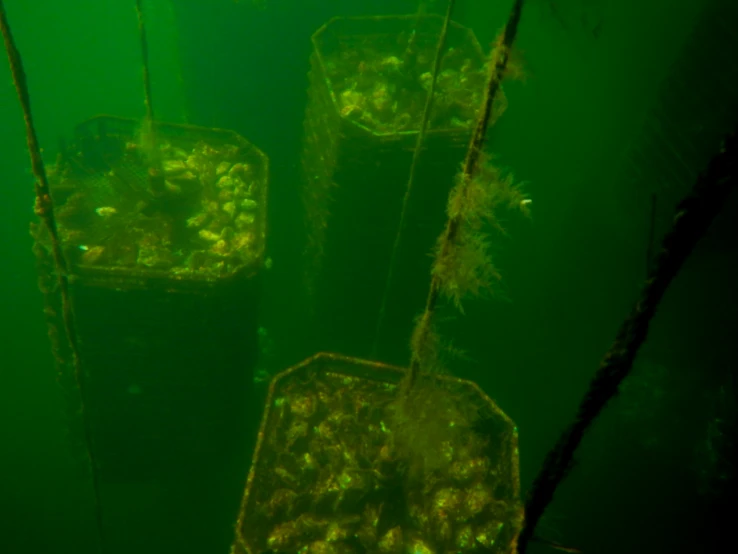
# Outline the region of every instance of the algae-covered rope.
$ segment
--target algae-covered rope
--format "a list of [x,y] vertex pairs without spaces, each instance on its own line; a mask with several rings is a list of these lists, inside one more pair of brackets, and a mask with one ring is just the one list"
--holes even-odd
[[[381,330],[385,315],[389,291],[392,283],[403,230],[409,201],[411,194],[421,150],[427,130],[432,109],[439,70],[443,51],[445,47],[449,24],[457,0],[449,0],[447,9],[437,45],[432,74],[432,78],[425,104],[420,127],[416,140],[407,184],[403,199],[399,223],[392,250],[388,273],[386,279],[374,337],[374,341],[372,349],[372,357],[376,357]],[[421,10],[425,4],[421,3]]]
[[738,167],[738,126],[725,140],[720,152],[711,161],[707,168],[699,177],[691,192],[678,206],[671,229],[664,239],[637,302],[628,318],[623,322],[612,346],[601,363],[579,407],[574,421],[564,432],[547,456],[529,493],[525,509],[525,525],[519,538],[518,554],[524,553],[537,525],[547,506],[552,500],[556,489],[565,478],[571,466],[573,456],[588,428],[601,412],[610,399],[617,394],[619,386],[630,372],[638,350],[647,338],[650,322],[664,294],[699,240],[705,233],[725,202],[731,190],[736,187]]
[[63,324],[70,348],[75,379],[80,397],[80,406],[85,436],[87,456],[91,475],[100,552],[104,552],[104,542],[102,510],[92,437],[89,420],[85,408],[85,391],[79,346],[69,289],[68,268],[63,255],[54,214],[49,185],[33,120],[27,82],[20,54],[16,46],[7,18],[3,0],[0,0],[0,26],[9,61],[13,81],[21,106],[25,122],[27,143],[35,182],[35,213],[42,221],[48,233],[61,299]]
[[161,167],[160,157],[155,153],[156,143],[156,135],[149,62],[149,52],[144,13],[142,0],[136,0],[135,4],[142,57],[142,76],[144,88],[144,103],[146,112],[144,120],[144,133],[150,144],[144,145],[149,147],[148,172],[150,191],[154,196],[162,196],[165,191],[165,181]]
[[[460,185],[466,189],[477,171],[479,161],[484,145],[494,102],[504,76],[509,59],[511,49],[515,40],[525,0],[515,0],[514,4],[505,27],[494,49],[484,101],[476,127],[471,139],[463,165]],[[430,322],[441,292],[441,279],[434,274],[431,281],[425,308],[417,327],[420,334],[418,342],[427,341],[431,328]],[[464,215],[460,215],[448,219],[440,241],[439,257],[446,255],[457,236]],[[420,358],[413,354],[406,382],[408,391],[415,384],[420,367]]]
[[142,0],[136,0],[136,7],[138,27],[141,46],[144,90],[144,99],[146,111],[146,117],[152,124],[154,120],[154,116],[152,100],[152,95],[149,64],[149,54]]
[[[428,0],[420,0],[415,16],[415,24],[410,34],[409,40],[402,58],[406,66],[404,69],[413,72],[417,62],[417,45],[418,31],[422,17],[428,12],[427,7]],[[450,0],[451,5],[455,3],[455,0]]]

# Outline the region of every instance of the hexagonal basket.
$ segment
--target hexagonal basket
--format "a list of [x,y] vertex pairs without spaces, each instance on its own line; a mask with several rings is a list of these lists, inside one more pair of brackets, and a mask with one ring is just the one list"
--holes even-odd
[[[249,433],[249,399],[258,352],[259,287],[266,228],[268,159],[260,150],[233,131],[157,122],[154,141],[135,120],[101,115],[81,124],[48,173],[60,240],[67,261],[75,332],[83,370],[76,382],[72,354],[61,316],[62,310],[46,229],[34,225],[40,288],[44,294],[46,318],[62,390],[69,400],[71,436],[85,436],[79,425],[79,385],[84,389],[89,432],[97,450],[97,466],[102,482],[160,480],[203,467],[214,467],[203,485],[224,475],[226,464],[240,469],[249,457],[247,446],[231,438]],[[158,190],[152,184],[152,177],[160,177]]]
[[[304,180],[303,196],[307,219],[307,244],[304,252],[307,287],[314,293],[316,318],[325,337],[350,335],[363,344],[372,335],[398,224],[412,157],[432,76],[433,64],[443,19],[437,15],[418,16],[349,17],[332,19],[314,33],[307,105],[304,122],[302,165]],[[432,239],[442,227],[448,192],[467,148],[488,75],[485,57],[473,31],[451,21],[445,48],[442,53],[433,107],[414,186],[403,243],[412,244],[414,249],[400,252],[397,273],[414,282],[427,276],[428,260],[426,253],[432,249]],[[329,342],[320,344],[320,349],[337,350],[355,355],[369,355],[368,349]],[[358,273],[362,276],[364,294],[337,298],[335,290],[350,290]],[[389,314],[395,321],[412,321],[413,313]]]
[[[155,135],[147,133],[137,120],[106,116],[98,116],[80,125],[72,142],[49,172],[50,184],[61,241],[71,271],[87,283],[127,288],[148,288],[162,284],[166,287],[206,286],[241,273],[254,273],[260,268],[264,249],[268,172],[268,159],[260,150],[233,131],[157,122]],[[161,190],[152,190],[150,167],[161,168]]]
[[511,420],[472,382],[443,375],[425,375],[408,396],[400,390],[403,369],[323,352],[277,375],[271,384],[236,529],[232,554],[289,553],[404,553],[513,552],[522,521],[519,487],[517,432]]

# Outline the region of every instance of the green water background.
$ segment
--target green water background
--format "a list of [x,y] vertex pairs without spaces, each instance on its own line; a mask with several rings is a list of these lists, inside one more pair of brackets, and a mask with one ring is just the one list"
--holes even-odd
[[[638,140],[640,127],[705,2],[561,0],[528,2],[518,38],[531,76],[527,83],[508,86],[510,108],[494,130],[490,148],[525,182],[533,199],[533,221],[513,221],[496,255],[509,300],[469,302],[465,314],[443,328],[473,359],[450,368],[458,375],[476,380],[514,420],[520,429],[522,485],[528,487],[547,450],[572,416],[585,387],[636,297],[645,269],[652,184],[619,181],[624,151]],[[594,552],[692,552],[706,526],[699,514],[708,501],[701,486],[705,437],[714,404],[713,369],[737,363],[730,346],[735,334],[735,244],[722,235],[707,237],[669,293],[638,363],[638,377],[587,438],[576,469],[549,512],[541,533]],[[161,119],[234,129],[263,149],[271,159],[269,254],[275,262],[266,279],[262,319],[275,344],[274,370],[288,366],[314,352],[301,330],[306,323],[299,271],[302,226],[298,190],[300,145],[311,34],[331,16],[413,12],[414,1],[269,0],[264,10],[223,0],[166,2],[148,1],[156,111]],[[5,62],[0,97],[0,370],[0,553],[87,552],[95,545],[88,482],[74,468],[65,445],[63,405],[54,377],[28,231],[33,195],[22,120]],[[75,124],[99,112],[131,117],[143,116],[140,56],[133,3],[122,0],[7,0],[6,6],[26,68],[37,126],[47,162],[52,161],[60,136],[69,136]],[[511,2],[459,0],[456,20],[471,27],[486,47],[503,23]],[[670,199],[658,205],[657,233],[667,229],[672,207]],[[666,199],[678,198],[680,190],[659,190]],[[386,361],[404,363],[395,350]],[[410,324],[396,321],[398,333]]]

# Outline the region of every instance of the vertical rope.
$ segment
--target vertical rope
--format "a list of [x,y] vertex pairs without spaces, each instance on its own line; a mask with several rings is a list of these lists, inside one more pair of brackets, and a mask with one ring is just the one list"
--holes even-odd
[[[456,0],[449,0],[447,9],[437,45],[433,68],[431,85],[427,95],[421,122],[421,126],[417,136],[407,184],[403,199],[400,218],[395,239],[393,245],[389,267],[386,279],[373,342],[371,357],[376,357],[381,330],[384,320],[389,292],[393,280],[395,267],[401,241],[402,232],[404,228],[408,204],[411,194],[421,150],[429,123],[442,56],[446,41],[449,25],[455,5]],[[425,6],[421,2],[421,9]]]
[[26,76],[19,51],[17,49],[7,18],[3,0],[0,0],[0,27],[8,57],[14,85],[19,99],[25,122],[27,145],[31,161],[32,171],[35,178],[35,214],[40,218],[48,233],[61,300],[63,325],[69,343],[75,379],[80,397],[80,407],[86,445],[86,452],[91,474],[98,539],[99,553],[105,550],[101,497],[90,422],[85,406],[86,391],[72,304],[69,289],[68,268],[62,250],[55,219],[49,185],[33,120]]
[[182,112],[180,115],[181,120],[186,124],[190,124],[191,120],[189,107],[188,96],[185,91],[186,87],[183,71],[183,62],[180,31],[177,18],[177,8],[174,0],[169,0],[168,7],[172,20],[172,32],[174,37],[176,52],[176,78],[182,94]]
[[415,17],[415,25],[410,34],[407,46],[403,55],[403,60],[409,67],[404,69],[414,70],[417,60],[417,42],[418,30],[421,19],[427,12],[427,0],[420,0]]
[[738,126],[726,139],[720,153],[713,158],[705,171],[701,174],[689,195],[678,205],[671,230],[664,238],[637,303],[621,326],[613,344],[601,363],[579,407],[574,421],[564,432],[548,455],[531,488],[525,508],[525,524],[519,539],[517,554],[524,554],[540,519],[558,487],[568,474],[574,454],[590,425],[598,416],[612,397],[616,395],[620,385],[630,372],[638,350],[647,338],[650,322],[664,294],[699,240],[706,232],[738,180]]
[[[473,135],[470,142],[462,170],[462,180],[463,194],[477,171],[479,159],[486,140],[486,135],[495,98],[500,88],[509,59],[510,51],[516,37],[524,3],[524,0],[515,1],[504,30],[497,43],[493,55],[484,103]],[[429,340],[431,329],[431,320],[441,292],[441,279],[434,275],[431,280],[425,308],[416,328],[417,342],[422,344]],[[462,223],[462,214],[449,218],[441,238],[439,256],[445,256],[456,238]],[[420,358],[413,353],[406,381],[406,390],[409,391],[413,386],[420,370]]]
[[143,10],[142,0],[136,0],[135,4],[136,8],[139,34],[141,47],[142,59],[142,68],[144,91],[144,101],[146,112],[146,119],[153,124],[154,118],[154,113],[153,109],[149,63],[149,52],[145,24],[145,20]]
[[142,0],[136,0],[135,5],[137,17],[142,57],[142,74],[144,89],[144,103],[146,112],[144,120],[143,133],[145,137],[149,165],[148,172],[150,191],[154,196],[162,196],[165,192],[165,181],[161,167],[161,162],[157,152],[156,133],[152,96],[150,73],[148,44]]

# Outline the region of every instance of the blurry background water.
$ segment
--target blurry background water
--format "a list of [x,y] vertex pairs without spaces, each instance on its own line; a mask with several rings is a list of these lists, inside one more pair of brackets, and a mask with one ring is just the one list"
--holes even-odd
[[[509,110],[491,132],[489,147],[527,186],[533,201],[533,221],[509,221],[510,238],[495,246],[497,263],[503,274],[504,298],[467,302],[466,314],[447,321],[441,331],[469,354],[470,362],[455,361],[450,370],[478,382],[520,426],[522,488],[528,487],[547,450],[574,413],[577,402],[634,300],[646,268],[652,194],[657,194],[656,238],[668,228],[673,206],[701,166],[674,167],[666,177],[653,148],[639,168],[647,177],[634,179],[630,155],[653,130],[653,112],[663,100],[665,83],[705,11],[729,10],[728,1],[529,0],[517,41],[530,78],[507,86]],[[667,295],[631,380],[588,437],[578,464],[548,513],[540,534],[592,552],[709,552],[710,538],[736,507],[719,502],[731,474],[725,437],[735,413],[735,338],[737,332],[735,197]],[[266,273],[261,320],[270,342],[267,371],[278,371],[313,353],[300,268],[302,241],[299,158],[312,33],[332,16],[414,13],[416,0],[240,0],[147,0],[156,110],[159,119],[234,129],[264,150],[272,161],[268,253],[274,264]],[[0,553],[93,552],[95,542],[88,480],[68,455],[62,403],[49,350],[27,225],[32,220],[33,191],[21,115],[5,62],[0,90],[0,180],[3,184],[0,224]],[[143,115],[140,52],[132,0],[6,0],[6,7],[25,63],[37,125],[46,160],[53,161],[60,137],[68,136],[76,124],[100,112],[135,118]],[[503,24],[511,2],[459,0],[455,20],[472,28],[487,48]],[[712,74],[735,71],[735,65],[723,69],[725,51],[706,40],[697,65],[682,81],[683,90],[666,90],[678,99],[697,95]],[[382,360],[403,365],[410,321],[389,321],[391,343]],[[716,144],[722,128],[698,123],[679,129],[685,144]],[[129,505],[115,508],[114,513],[147,512],[132,490]],[[685,109],[706,115],[722,107],[684,102]],[[362,275],[356,275],[355,290],[336,291],[337,297],[362,293]],[[441,13],[446,3],[436,0],[430,8]],[[669,136],[660,149],[674,149]],[[193,552],[212,546],[193,543]],[[428,229],[429,242],[441,229]]]

